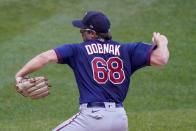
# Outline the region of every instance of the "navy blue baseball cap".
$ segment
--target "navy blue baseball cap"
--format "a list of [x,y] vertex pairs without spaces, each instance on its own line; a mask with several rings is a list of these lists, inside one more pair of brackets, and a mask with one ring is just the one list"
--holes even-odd
[[110,22],[106,15],[101,12],[93,11],[88,11],[90,12],[86,12],[85,15],[82,20],[76,20],[72,21],[73,26],[83,29],[91,29],[98,33],[108,33],[110,29]]

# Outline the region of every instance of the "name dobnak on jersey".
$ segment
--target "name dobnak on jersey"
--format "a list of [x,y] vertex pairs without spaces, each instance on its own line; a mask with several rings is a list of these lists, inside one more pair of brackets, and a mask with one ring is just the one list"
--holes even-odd
[[108,54],[106,53],[112,54],[118,56],[120,56],[120,50],[119,52],[120,45],[106,44],[101,44],[97,43],[99,44],[92,43],[94,44],[86,45],[85,47],[89,56],[90,55],[97,53],[102,54]]

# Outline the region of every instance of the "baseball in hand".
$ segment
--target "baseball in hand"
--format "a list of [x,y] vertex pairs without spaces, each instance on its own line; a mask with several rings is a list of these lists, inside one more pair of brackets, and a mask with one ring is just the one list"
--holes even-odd
[[153,32],[153,35],[152,40],[153,44],[160,45],[167,45],[168,44],[168,40],[166,36],[161,34],[158,32]]

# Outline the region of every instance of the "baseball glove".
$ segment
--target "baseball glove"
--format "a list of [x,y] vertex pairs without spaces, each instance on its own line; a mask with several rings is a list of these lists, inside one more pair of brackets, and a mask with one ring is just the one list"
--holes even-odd
[[16,79],[16,88],[17,92],[21,94],[26,97],[30,97],[32,99],[39,99],[49,95],[49,88],[50,86],[48,84],[48,80],[44,77],[36,77],[32,78],[20,78]]

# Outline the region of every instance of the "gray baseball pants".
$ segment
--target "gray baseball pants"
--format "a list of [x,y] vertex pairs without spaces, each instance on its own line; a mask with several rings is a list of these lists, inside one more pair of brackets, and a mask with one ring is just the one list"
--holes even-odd
[[96,107],[88,108],[87,109],[87,104],[84,104],[80,105],[80,112],[75,115],[71,118],[66,121],[65,121],[55,128],[53,131],[128,131],[128,121],[126,113],[123,107],[118,107],[118,109],[115,105],[115,103],[111,103],[105,102],[105,108]]

